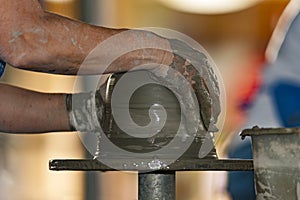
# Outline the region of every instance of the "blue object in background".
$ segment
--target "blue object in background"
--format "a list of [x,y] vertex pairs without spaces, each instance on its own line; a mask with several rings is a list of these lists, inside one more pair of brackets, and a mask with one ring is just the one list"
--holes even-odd
[[5,70],[6,63],[4,61],[0,60],[0,78],[2,76]]
[[[275,55],[273,62],[268,63],[263,72],[263,84],[252,106],[248,112],[248,117],[246,122],[242,129],[247,128],[251,128],[256,125],[260,127],[270,127],[274,128],[283,127],[300,127],[300,36],[300,1],[290,1],[289,5],[282,15],[283,23],[277,26],[272,37],[276,39],[271,40],[269,46],[272,54]],[[232,196],[234,200],[255,200],[254,188],[249,185],[251,181],[254,185],[254,176],[250,176],[251,172],[229,172],[228,181],[228,191]],[[230,158],[242,158],[246,159],[252,157],[250,140],[246,142],[244,141],[238,140],[239,142],[232,150],[229,155]]]
[[[233,171],[228,173],[228,182],[227,191],[230,193],[232,200],[254,200],[256,199],[255,195],[254,176],[254,172],[252,171]],[[248,159],[252,159],[252,153],[251,144],[249,140],[245,141],[243,145],[240,145],[236,148],[229,152],[229,157],[231,158]]]
[[300,84],[298,83],[294,83],[290,81],[289,82],[285,81],[278,81],[277,83],[273,85],[272,91],[273,95],[274,107],[277,112],[280,119],[280,121],[283,127],[296,127],[300,126]]

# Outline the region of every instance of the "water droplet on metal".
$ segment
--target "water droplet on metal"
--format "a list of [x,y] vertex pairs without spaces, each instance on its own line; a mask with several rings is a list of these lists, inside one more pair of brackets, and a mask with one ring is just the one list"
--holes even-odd
[[152,161],[148,163],[148,167],[153,170],[161,169],[162,167],[162,162],[160,160],[156,159],[152,160]]
[[128,167],[128,166],[125,162],[123,165],[123,169],[127,169]]

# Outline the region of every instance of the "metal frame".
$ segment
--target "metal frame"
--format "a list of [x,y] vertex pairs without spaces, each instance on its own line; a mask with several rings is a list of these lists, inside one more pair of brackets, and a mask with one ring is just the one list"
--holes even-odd
[[[164,168],[155,171],[165,172],[176,171],[253,171],[253,160],[251,159],[246,160],[238,159],[187,159],[183,160],[178,160],[170,165]],[[49,169],[55,171],[113,171],[117,170],[109,167],[95,159],[56,159],[49,161]],[[154,171],[146,165],[144,167],[142,166],[138,169],[135,167],[126,166],[126,170],[124,167],[124,171]],[[117,162],[123,162],[119,160],[114,161]]]
[[[127,166],[124,170],[129,171],[138,171],[138,199],[141,200],[163,199],[168,200],[176,200],[176,180],[176,171],[253,171],[253,160],[241,160],[237,159],[233,160],[227,159],[185,159],[183,160],[178,160],[170,165],[155,171],[154,171],[146,166],[148,165],[142,166],[138,169],[134,167],[131,168]],[[96,159],[88,159],[84,160],[80,159],[58,159],[54,160],[49,160],[49,169],[56,171],[112,171],[116,170],[109,167],[100,162]],[[120,162],[120,165],[122,161],[116,159],[115,163]]]

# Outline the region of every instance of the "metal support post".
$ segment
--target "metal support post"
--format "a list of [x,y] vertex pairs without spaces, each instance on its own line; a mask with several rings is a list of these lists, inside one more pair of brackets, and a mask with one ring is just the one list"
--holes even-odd
[[175,174],[175,171],[171,171],[167,173],[157,173],[153,172],[147,173],[139,173],[138,176],[138,199],[141,200],[175,200],[176,198]]

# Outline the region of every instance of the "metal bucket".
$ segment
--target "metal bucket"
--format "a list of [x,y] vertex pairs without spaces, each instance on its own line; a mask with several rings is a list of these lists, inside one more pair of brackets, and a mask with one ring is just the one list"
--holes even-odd
[[253,153],[253,157],[257,200],[300,200],[300,128],[264,128],[252,127],[254,128],[244,130],[241,134],[242,138],[246,136],[251,136]]

